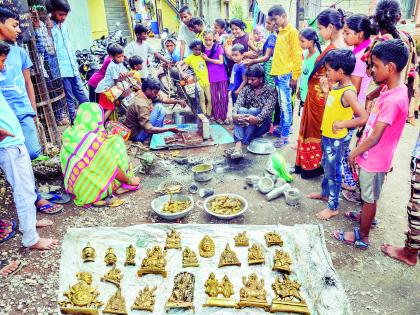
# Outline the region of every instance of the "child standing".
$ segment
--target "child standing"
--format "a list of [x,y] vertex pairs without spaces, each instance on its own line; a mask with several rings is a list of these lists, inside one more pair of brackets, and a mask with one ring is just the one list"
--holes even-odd
[[95,92],[99,94],[99,103],[101,107],[105,110],[105,122],[110,115],[115,109],[114,100],[110,99],[105,93],[108,89],[115,85],[119,82],[123,81],[125,73],[128,73],[128,69],[123,65],[124,57],[124,49],[121,45],[117,44],[112,44],[108,49],[109,53],[112,58],[112,62],[110,63],[108,67],[105,75],[96,88]]
[[299,34],[300,45],[303,50],[308,50],[304,54],[302,70],[302,75],[301,73],[299,88],[296,95],[300,101],[299,115],[300,113],[300,108],[302,108],[306,99],[307,94],[308,90],[308,83],[309,77],[313,70],[315,66],[316,61],[318,57],[322,51],[318,36],[315,30],[310,27],[308,27],[301,30]]
[[148,62],[149,55],[153,55],[163,63],[169,63],[169,61],[167,60],[159,53],[147,42],[149,29],[145,26],[141,24],[137,24],[134,29],[136,37],[136,41],[130,42],[125,48],[125,55],[128,59],[133,56],[137,56],[141,57],[146,64],[142,69],[140,73],[142,79],[149,77],[149,71],[147,66]]
[[[351,81],[351,74],[354,70],[356,61],[354,55],[350,50],[342,49],[337,49],[330,52],[326,55],[325,62],[327,78],[322,84],[322,89],[325,95],[326,102],[321,126],[322,136],[322,149],[324,153],[322,160],[322,166],[324,170],[324,177],[322,183],[322,190],[321,194],[312,194],[308,196],[313,199],[328,200],[327,208],[321,211],[316,214],[317,218],[323,220],[328,220],[338,214],[339,196],[341,190],[342,176],[342,158],[348,142],[345,141],[348,133],[348,129],[364,125],[368,117],[364,107],[360,106],[357,100],[357,95],[356,90]],[[330,91],[330,84],[332,84],[332,88]],[[356,117],[353,119],[353,112]]]
[[[371,43],[370,37],[375,33],[372,26],[369,18],[365,15],[361,14],[357,14],[346,18],[343,33],[344,40],[347,45],[354,47],[353,52],[356,57],[356,65],[351,77],[352,82],[355,87],[358,94],[358,100],[360,105],[365,106],[366,100],[366,93],[372,78],[366,74],[366,62],[362,61],[362,58],[366,49]],[[348,157],[350,153],[350,148],[348,148],[343,157],[343,163],[344,179],[343,188],[345,189],[343,192],[343,197],[350,201],[357,202],[359,198],[355,192],[357,187],[352,171],[348,162]],[[353,133],[353,129],[349,131],[347,139],[350,143]]]
[[191,42],[189,47],[192,52],[192,54],[185,58],[183,62],[189,66],[193,69],[197,77],[200,88],[200,106],[202,111],[207,117],[211,117],[212,113],[212,107],[210,87],[209,77],[208,70],[206,63],[202,55],[205,49],[202,41],[197,39]]
[[137,56],[133,56],[129,58],[129,62],[130,70],[129,72],[135,81],[136,88],[138,91],[141,87],[142,80],[141,79],[140,71],[142,70],[143,64],[143,60],[141,57]]
[[72,125],[75,118],[76,110],[76,99],[79,104],[90,102],[85,93],[78,69],[78,65],[74,53],[72,49],[68,30],[65,21],[71,9],[67,1],[57,0],[51,0],[47,7],[53,21],[53,27],[51,30],[62,80],[71,123]]
[[215,38],[213,31],[204,31],[204,35],[205,53],[202,55],[207,64],[210,86],[211,98],[214,118],[219,124],[223,124],[226,120],[228,105],[228,80],[224,64],[224,52],[222,46],[219,44],[214,42]]
[[242,62],[244,57],[245,49],[243,45],[239,44],[234,44],[231,50],[231,57],[233,62],[235,63],[232,69],[230,80],[229,90],[231,94],[232,102],[234,104],[240,91],[243,89],[247,82],[246,71],[246,65]]
[[336,239],[347,245],[352,245],[360,249],[367,249],[369,245],[369,232],[376,213],[376,206],[386,174],[391,169],[393,157],[405,125],[409,105],[407,92],[407,88],[401,81],[401,73],[408,61],[408,50],[403,41],[399,39],[380,42],[373,48],[371,56],[373,79],[377,82],[382,82],[386,84],[372,109],[359,145],[350,153],[349,161],[354,169],[356,162],[360,168],[359,179],[363,204],[359,219],[361,228],[355,227],[353,232],[346,232],[337,229],[333,234]]
[[220,44],[224,45],[229,35],[226,30],[227,26],[226,21],[222,19],[219,18],[214,21],[213,27],[215,32],[215,36],[216,42],[220,43]]
[[193,32],[196,34],[196,38],[204,42],[204,36],[205,26],[204,22],[201,18],[195,17],[193,17],[190,21],[188,25],[188,28]]
[[271,71],[271,75],[276,76],[275,80],[276,84],[281,111],[280,125],[277,131],[280,137],[275,143],[275,147],[283,147],[289,143],[289,137],[293,114],[292,101],[292,90],[296,87],[296,83],[302,71],[302,50],[299,43],[299,37],[297,29],[290,24],[285,9],[280,5],[274,5],[269,10],[268,15],[271,21],[275,23],[278,29],[278,33],[276,43],[274,50],[273,61]]

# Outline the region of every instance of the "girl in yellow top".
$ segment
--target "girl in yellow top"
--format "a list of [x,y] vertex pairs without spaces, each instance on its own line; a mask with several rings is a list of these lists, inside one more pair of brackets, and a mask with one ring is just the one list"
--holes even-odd
[[323,154],[321,163],[324,170],[324,177],[322,183],[322,189],[321,193],[311,194],[309,197],[313,199],[320,199],[328,201],[327,208],[317,213],[316,216],[320,219],[327,220],[338,214],[339,196],[341,190],[342,178],[342,157],[350,141],[346,140],[348,132],[348,128],[353,128],[361,126],[366,123],[368,116],[363,106],[358,103],[356,88],[352,84],[351,79],[351,75],[355,67],[356,59],[352,51],[345,49],[336,49],[331,51],[326,55],[325,60],[327,79],[320,82],[326,101],[321,128],[322,134],[322,148]]
[[200,106],[202,111],[206,116],[211,117],[212,115],[212,107],[211,98],[209,77],[206,62],[202,56],[205,50],[204,44],[201,40],[195,39],[197,40],[192,41],[189,47],[192,53],[182,61],[193,69],[197,78],[200,88]]

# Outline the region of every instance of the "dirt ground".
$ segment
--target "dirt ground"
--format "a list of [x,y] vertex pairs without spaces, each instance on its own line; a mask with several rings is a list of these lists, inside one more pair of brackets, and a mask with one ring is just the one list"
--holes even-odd
[[[190,216],[180,220],[179,223],[262,224],[276,224],[291,225],[303,223],[322,224],[325,230],[325,239],[335,267],[347,292],[354,314],[419,314],[420,304],[420,266],[410,267],[383,256],[379,248],[383,242],[403,245],[407,225],[406,206],[409,194],[409,162],[412,149],[418,134],[418,128],[407,125],[394,160],[394,170],[388,176],[379,205],[377,216],[380,225],[371,233],[371,245],[368,251],[360,251],[336,242],[331,236],[332,231],[337,228],[351,229],[354,225],[341,215],[327,222],[320,222],[313,215],[324,206],[321,202],[313,201],[303,197],[300,206],[293,208],[286,205],[282,198],[268,203],[260,193],[245,184],[244,180],[246,176],[251,174],[262,175],[268,157],[248,154],[246,158],[237,164],[228,163],[222,155],[224,147],[212,147],[183,151],[189,158],[190,165],[182,166],[176,164],[169,158],[159,159],[158,166],[153,169],[152,175],[143,176],[144,187],[139,191],[125,196],[126,204],[118,208],[79,208],[71,204],[66,205],[65,210],[62,214],[48,216],[55,224],[39,231],[42,237],[53,237],[61,240],[68,227],[112,226],[122,226],[163,221],[151,213],[150,202],[155,195],[154,191],[161,182],[168,179],[177,179],[187,184],[193,180],[189,168],[200,161],[209,161],[215,164],[215,176],[206,186],[213,187],[216,193],[227,192],[236,193],[246,197],[250,204],[250,209],[244,216],[228,222],[212,218],[197,206]],[[36,252],[23,249],[20,244],[21,238],[18,234],[14,239],[0,245],[0,259],[15,258],[23,260],[26,265],[14,276],[0,281],[0,314],[56,314],[59,263],[60,250],[45,252]],[[11,202],[9,189],[0,199],[0,218],[16,219],[16,214]],[[307,181],[296,177],[292,185],[300,190],[303,195],[320,190],[320,179]],[[282,151],[288,163],[293,164],[295,152],[289,147]],[[356,205],[342,200],[340,213],[357,208]],[[293,138],[297,135],[297,124],[295,124]],[[195,194],[194,199],[199,201],[199,196]],[[44,218],[45,214],[37,217]]]

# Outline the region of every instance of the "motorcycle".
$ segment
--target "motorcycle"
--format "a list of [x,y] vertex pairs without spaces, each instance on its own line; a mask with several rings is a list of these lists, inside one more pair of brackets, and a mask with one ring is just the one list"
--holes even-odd
[[83,49],[82,51],[78,50],[75,52],[76,58],[77,61],[79,66],[78,69],[83,82],[86,87],[87,83],[94,73],[100,68],[100,64],[96,56],[92,55],[87,49]]
[[99,61],[102,63],[108,54],[107,51],[107,47],[111,44],[115,44],[113,43],[119,44],[124,47],[125,47],[127,43],[127,39],[122,36],[122,34],[121,30],[116,30],[108,35],[107,37],[103,36],[101,38],[94,40],[92,46],[90,47],[90,51],[94,56],[98,57]]

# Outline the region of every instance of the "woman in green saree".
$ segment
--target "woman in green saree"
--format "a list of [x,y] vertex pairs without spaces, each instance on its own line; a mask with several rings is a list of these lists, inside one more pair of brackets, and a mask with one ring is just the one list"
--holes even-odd
[[110,197],[115,193],[117,194],[136,190],[140,188],[139,183],[140,179],[129,174],[129,166],[128,157],[124,141],[120,135],[108,135],[104,127],[104,118],[102,109],[95,103],[85,103],[80,105],[73,126],[67,129],[64,133],[62,139],[62,146],[60,156],[61,165],[64,176],[64,183],[66,191],[73,196],[75,204],[79,206],[100,205],[120,205],[122,202],[110,201]]

